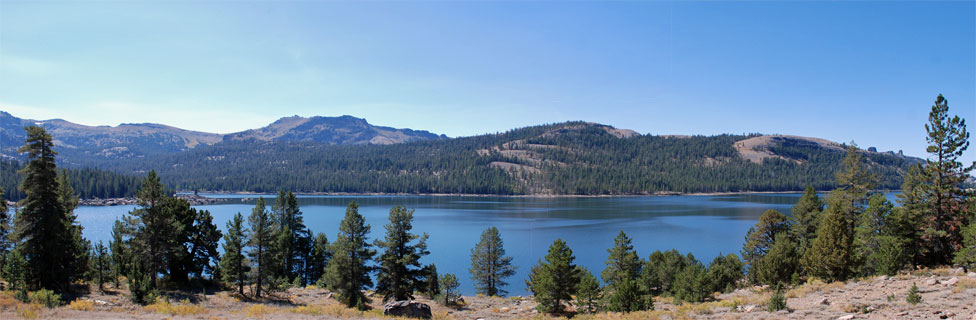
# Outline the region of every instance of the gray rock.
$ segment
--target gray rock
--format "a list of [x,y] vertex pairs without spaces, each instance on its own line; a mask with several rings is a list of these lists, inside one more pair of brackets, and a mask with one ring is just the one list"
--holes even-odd
[[925,282],[926,285],[934,285],[939,284],[939,281],[936,279],[930,279]]
[[955,284],[959,281],[959,278],[957,277],[953,277],[943,283],[947,286],[951,286]]
[[403,300],[401,301],[395,301],[387,303],[384,307],[384,315],[390,316],[415,318],[430,319],[432,316],[431,310],[429,306],[420,302]]
[[966,275],[969,277],[976,277],[976,272],[970,272]]
[[837,320],[850,320],[855,318],[855,315],[853,314],[847,314],[849,315],[842,316],[837,318]]
[[828,299],[827,298],[823,298],[820,302],[821,305],[830,305],[830,303]]

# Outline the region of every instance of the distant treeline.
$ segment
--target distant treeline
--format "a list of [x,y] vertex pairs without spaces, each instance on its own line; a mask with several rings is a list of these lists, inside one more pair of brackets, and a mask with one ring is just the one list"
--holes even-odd
[[[103,198],[134,197],[141,182],[141,177],[130,176],[103,170],[88,168],[66,169],[68,179],[79,197],[83,199]],[[25,198],[24,194],[18,187],[24,177],[22,173],[18,172],[23,167],[20,162],[12,160],[0,160],[0,186],[5,192],[2,199],[16,201]]]
[[[155,169],[163,182],[177,189],[192,190],[272,192],[282,188],[299,192],[419,193],[622,195],[680,192],[802,191],[807,185],[825,191],[837,187],[833,176],[841,167],[844,152],[812,144],[784,143],[770,147],[771,151],[801,162],[769,158],[759,165],[742,159],[732,145],[752,135],[693,136],[685,138],[645,135],[621,138],[607,132],[606,127],[580,122],[569,122],[518,129],[503,133],[461,138],[390,145],[361,145],[343,146],[309,143],[238,141],[198,147],[186,152],[142,159],[113,160],[100,166],[138,175]],[[919,160],[886,153],[863,152],[868,160],[868,169],[879,176],[879,189],[897,189],[902,181],[901,176]],[[522,170],[492,166],[492,162],[523,166]]]

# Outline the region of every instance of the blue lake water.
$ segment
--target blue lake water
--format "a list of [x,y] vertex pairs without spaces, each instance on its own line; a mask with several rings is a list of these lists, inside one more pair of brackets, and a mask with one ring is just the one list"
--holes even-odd
[[[478,242],[482,231],[490,225],[499,228],[507,252],[519,269],[506,288],[512,295],[527,295],[524,282],[531,267],[546,254],[549,245],[557,238],[565,239],[575,254],[577,263],[590,269],[597,277],[604,268],[607,252],[618,232],[623,230],[633,239],[635,248],[643,259],[655,250],[677,249],[683,253],[691,252],[706,264],[721,253],[739,253],[746,232],[766,209],[775,209],[787,214],[800,194],[744,194],[746,195],[571,198],[454,197],[406,196],[301,196],[299,200],[305,222],[314,232],[325,232],[330,240],[334,240],[346,206],[351,201],[356,201],[372,230],[371,240],[382,236],[390,207],[402,205],[415,210],[414,232],[428,232],[430,255],[423,259],[423,263],[435,263],[440,273],[455,273],[462,282],[461,290],[465,294],[474,294],[469,272],[471,248]],[[103,207],[81,206],[76,211],[87,239],[109,242],[112,223],[118,218],[132,210],[134,206],[113,206]],[[210,211],[222,231],[235,213],[240,212],[246,217],[253,206],[255,196],[225,195],[208,195],[233,198],[229,204],[195,206]]]

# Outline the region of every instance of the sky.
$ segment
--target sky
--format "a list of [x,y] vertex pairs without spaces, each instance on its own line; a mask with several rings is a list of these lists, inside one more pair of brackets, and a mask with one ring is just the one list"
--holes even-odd
[[[653,134],[775,133],[817,137],[924,156],[925,124],[932,103],[940,92],[949,99],[950,111],[976,124],[976,4],[972,1],[953,2],[861,1],[798,2],[636,1],[617,2],[561,1],[448,2],[188,1],[148,2],[139,1],[27,2],[0,0],[0,109],[19,117],[35,119],[59,118],[88,125],[153,122],[199,131],[226,133],[261,127],[283,116],[357,116],[379,125],[427,130],[454,137],[498,132],[524,126],[573,120],[596,122]],[[976,160],[976,145],[965,155],[966,162]]]

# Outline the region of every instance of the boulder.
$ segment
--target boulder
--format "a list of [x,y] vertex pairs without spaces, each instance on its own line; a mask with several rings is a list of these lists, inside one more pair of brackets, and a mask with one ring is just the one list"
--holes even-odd
[[953,277],[943,283],[947,286],[951,286],[956,284],[959,280],[959,278],[957,277]]
[[387,303],[384,307],[384,315],[390,316],[429,319],[432,317],[431,308],[426,304],[414,301],[400,300],[402,301],[394,301]]
[[930,279],[926,281],[925,284],[930,286],[933,285],[939,284],[939,281],[936,279]]
[[847,314],[849,315],[842,316],[837,318],[837,320],[850,320],[855,318],[855,315],[853,314]]

